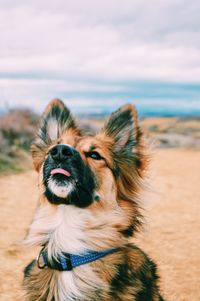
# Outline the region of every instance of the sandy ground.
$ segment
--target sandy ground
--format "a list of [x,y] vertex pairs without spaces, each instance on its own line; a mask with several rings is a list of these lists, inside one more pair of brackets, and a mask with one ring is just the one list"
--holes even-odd
[[[146,192],[144,203],[146,222],[144,231],[134,240],[158,263],[161,279],[161,289],[166,300],[179,301],[200,301],[200,237],[199,233],[200,225],[200,150],[178,149],[161,149],[155,151],[153,160],[152,161],[150,182],[152,191]],[[0,200],[0,217],[1,223],[0,228],[1,232],[0,239],[0,301],[22,301],[21,283],[23,275],[23,268],[31,259],[35,257],[37,250],[23,247],[18,244],[23,238],[33,215],[37,200],[37,182],[35,172],[27,172],[22,174],[16,175],[4,176],[0,177],[0,189],[1,193]]]

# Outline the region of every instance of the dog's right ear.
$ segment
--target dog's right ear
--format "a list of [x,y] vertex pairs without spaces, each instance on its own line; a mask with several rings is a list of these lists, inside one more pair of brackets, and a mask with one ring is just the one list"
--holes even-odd
[[74,120],[69,110],[60,99],[54,99],[49,103],[44,112],[42,116],[40,126],[36,138],[31,147],[31,150],[33,159],[33,163],[36,170],[39,171],[41,165],[50,146],[57,142],[64,132],[65,133],[70,128],[74,135],[80,135],[80,132],[76,125]]

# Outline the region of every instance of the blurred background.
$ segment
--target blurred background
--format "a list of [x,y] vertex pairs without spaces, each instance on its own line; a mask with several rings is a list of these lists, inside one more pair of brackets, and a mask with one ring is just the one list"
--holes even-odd
[[[163,293],[167,300],[200,300],[200,292],[197,288],[200,268],[198,229],[200,225],[199,219],[200,131],[200,2],[196,0],[154,0],[150,1],[144,0],[81,0],[45,0],[41,1],[9,0],[0,0],[0,155],[1,223],[0,228],[2,232],[1,239],[2,276],[7,279],[6,283],[0,284],[1,301],[22,300],[20,288],[23,267],[31,257],[30,253],[24,257],[23,247],[16,246],[16,241],[21,240],[31,220],[37,201],[36,176],[31,170],[30,145],[36,132],[40,115],[49,101],[53,98],[57,97],[63,100],[86,130],[98,130],[111,112],[128,101],[136,105],[141,126],[149,142],[154,145],[149,179],[153,190],[147,195],[145,203],[147,221],[147,231],[137,238],[137,242],[159,263]],[[11,263],[16,267],[15,272],[11,271]],[[15,281],[16,276],[20,281]]]
[[[199,146],[200,130],[199,116],[200,116],[200,27],[199,15],[200,5],[199,1],[169,0],[165,1],[125,0],[96,1],[92,0],[56,1],[47,0],[29,2],[21,0],[1,0],[0,21],[0,135],[1,139],[0,146],[0,170],[19,167],[9,164],[11,158],[15,157],[17,151],[22,157],[22,150],[28,150],[35,131],[38,115],[43,111],[49,100],[55,97],[61,98],[73,112],[81,117],[102,119],[127,101],[135,104],[147,130],[157,137],[162,146]],[[146,118],[152,119],[147,123]]]

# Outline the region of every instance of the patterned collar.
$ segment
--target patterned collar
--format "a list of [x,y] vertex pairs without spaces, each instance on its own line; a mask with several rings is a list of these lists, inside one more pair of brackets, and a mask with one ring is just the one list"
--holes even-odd
[[85,254],[78,255],[61,252],[63,253],[59,254],[58,254],[56,258],[53,257],[49,262],[46,246],[44,246],[41,250],[37,258],[37,264],[38,268],[43,269],[46,267],[57,270],[62,271],[70,271],[74,268],[81,265],[95,261],[109,254],[116,252],[119,248],[114,248],[106,250],[100,251],[93,251],[89,250],[84,253]]

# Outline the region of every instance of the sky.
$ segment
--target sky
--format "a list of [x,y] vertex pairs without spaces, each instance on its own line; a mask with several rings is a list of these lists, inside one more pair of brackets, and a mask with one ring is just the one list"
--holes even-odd
[[168,103],[172,107],[178,103],[186,108],[198,109],[200,114],[200,0],[178,0],[79,0],[0,0],[0,108],[10,108],[18,106],[29,107],[37,111],[41,111],[51,98],[58,97],[62,99],[75,110],[82,107],[87,111],[89,107],[97,108],[108,107],[113,108],[127,102],[133,102],[139,106],[151,106],[155,108],[162,103],[163,109]]

